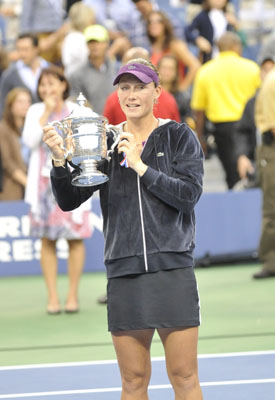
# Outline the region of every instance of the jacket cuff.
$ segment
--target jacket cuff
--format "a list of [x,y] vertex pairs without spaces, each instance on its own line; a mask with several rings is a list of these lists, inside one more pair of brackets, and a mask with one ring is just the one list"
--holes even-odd
[[69,171],[67,167],[67,161],[64,166],[57,167],[53,165],[53,167],[51,171],[51,175],[56,178],[63,178],[67,176]]
[[154,184],[157,179],[159,175],[158,171],[157,171],[149,166],[148,167],[146,171],[142,177],[141,176],[140,181],[148,187],[149,187]]

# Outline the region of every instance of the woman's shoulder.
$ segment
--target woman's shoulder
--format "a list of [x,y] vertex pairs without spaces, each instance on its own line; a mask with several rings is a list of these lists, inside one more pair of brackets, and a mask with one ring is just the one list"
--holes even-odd
[[200,153],[200,145],[197,136],[193,130],[189,126],[189,125],[184,122],[177,122],[172,120],[168,120],[166,124],[161,125],[159,133],[160,134],[159,139],[169,143],[172,148],[185,149],[193,150]]
[[158,118],[159,122],[159,128],[161,128],[161,131],[164,132],[169,135],[178,135],[184,133],[185,130],[187,125],[183,123],[170,119],[166,119]]
[[0,133],[3,137],[5,135],[8,139],[9,137],[12,133],[16,133],[14,129],[12,129],[12,127],[3,119],[1,120],[0,121]]
[[2,119],[0,122],[0,138],[1,146],[0,144],[1,149],[3,146],[3,149],[5,145],[10,145],[14,146],[20,135],[16,131],[16,130],[11,127],[6,121]]
[[188,47],[185,41],[179,38],[175,38],[171,40],[169,48],[172,53],[175,53],[176,57],[177,56],[181,55],[179,53],[183,51],[188,50]]
[[196,138],[196,135],[189,125],[185,122],[178,122],[174,120],[168,119],[160,119],[159,117],[160,124],[159,122],[159,127],[163,127],[163,131],[165,132],[165,131],[169,133],[171,135],[175,135],[179,136],[183,135],[190,134],[191,138]]

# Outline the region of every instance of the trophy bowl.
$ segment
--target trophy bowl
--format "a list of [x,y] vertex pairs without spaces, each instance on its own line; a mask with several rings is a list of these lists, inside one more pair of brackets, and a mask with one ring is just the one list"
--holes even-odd
[[[49,124],[54,126],[62,137],[63,141],[64,158],[71,162],[80,169],[80,174],[76,176],[72,179],[72,185],[81,187],[98,185],[106,182],[109,178],[107,175],[97,169],[97,162],[101,160],[109,158],[109,154],[113,151],[119,140],[119,131],[115,126],[108,124],[108,119],[92,111],[92,109],[85,106],[86,99],[81,92],[76,100],[77,106],[69,116],[61,121],[54,121]],[[110,150],[107,149],[107,138],[109,134],[113,134],[114,142]]]

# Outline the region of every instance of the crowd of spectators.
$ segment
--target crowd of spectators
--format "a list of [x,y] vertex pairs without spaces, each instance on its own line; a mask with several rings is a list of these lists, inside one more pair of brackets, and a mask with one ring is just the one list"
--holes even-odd
[[[244,179],[244,167],[238,167],[237,162],[241,151],[237,151],[238,137],[242,135],[238,124],[249,98],[254,96],[260,82],[259,66],[268,59],[272,62],[274,58],[275,38],[271,22],[274,11],[274,0],[264,0],[243,1],[235,0],[175,0],[171,1],[155,0],[54,0],[19,0],[7,1],[1,0],[0,5],[0,27],[1,37],[0,66],[0,115],[2,116],[7,94],[14,88],[20,87],[29,90],[33,103],[38,102],[37,83],[42,70],[52,64],[62,67],[70,86],[69,96],[73,102],[81,91],[95,112],[106,115],[112,124],[119,123],[124,116],[118,105],[116,95],[113,91],[112,79],[121,64],[126,62],[129,54],[136,52],[151,60],[160,69],[163,86],[163,94],[155,108],[155,112],[158,117],[169,118],[188,123],[198,134],[205,151],[206,158],[210,158],[212,148],[208,144],[215,143],[215,153],[219,156],[226,175],[227,185],[230,190],[240,180]],[[225,78],[222,74],[214,81],[212,77],[207,88],[198,83],[205,71],[204,64],[208,61],[219,59],[219,38],[228,31],[235,33],[240,39],[240,48],[237,52],[244,62],[244,71],[249,64],[256,73],[251,84],[244,85],[246,93],[240,101],[236,92],[232,94],[231,80],[239,86],[231,67],[240,57],[226,57],[226,66],[231,75]],[[205,96],[210,94],[210,101],[219,90],[222,80],[230,87],[229,101],[221,94],[223,100],[231,110],[222,109],[220,101],[218,106],[222,115],[212,117],[204,104],[207,100],[207,108],[211,107]],[[228,143],[224,133],[224,123],[229,123],[229,131],[236,125]],[[221,123],[223,135],[217,134],[217,126]],[[233,171],[233,177],[228,177],[229,169]],[[2,167],[5,172],[5,163],[2,159]],[[203,112],[206,118],[200,120]]]
[[[27,171],[30,167],[26,146],[31,140],[25,136],[24,146],[21,139],[26,113],[26,104],[47,104],[39,93],[38,84],[42,72],[53,65],[60,67],[68,84],[68,97],[74,102],[80,91],[84,94],[89,104],[96,113],[105,115],[112,124],[120,123],[124,116],[120,108],[112,83],[113,78],[121,65],[136,56],[149,59],[158,67],[163,85],[163,91],[155,108],[155,116],[188,123],[197,134],[205,153],[206,159],[211,157],[210,140],[214,138],[215,152],[221,160],[221,168],[225,170],[227,187],[231,189],[255,170],[255,151],[258,143],[254,115],[255,100],[263,78],[263,71],[273,65],[275,56],[274,9],[274,0],[103,0],[19,0],[7,1],[1,0],[0,5],[0,115],[2,119],[0,123],[1,200],[12,200],[11,193],[15,193],[13,200],[24,199]],[[7,193],[7,187],[11,181],[17,189]],[[52,84],[48,83],[45,98],[50,95]],[[37,132],[41,129],[42,120],[37,119]],[[248,131],[253,133],[248,141],[246,135]],[[53,118],[50,112],[48,117],[46,122]]]

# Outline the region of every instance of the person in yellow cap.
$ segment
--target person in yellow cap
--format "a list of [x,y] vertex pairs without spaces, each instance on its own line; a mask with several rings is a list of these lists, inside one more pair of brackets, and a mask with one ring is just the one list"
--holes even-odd
[[88,61],[85,65],[74,72],[69,78],[71,89],[70,95],[76,98],[81,91],[97,114],[102,114],[106,99],[113,90],[112,81],[113,81],[113,77],[117,71],[117,63],[108,57],[107,53],[109,46],[109,35],[107,29],[101,25],[95,24],[87,27],[83,33],[88,47],[89,53]]

